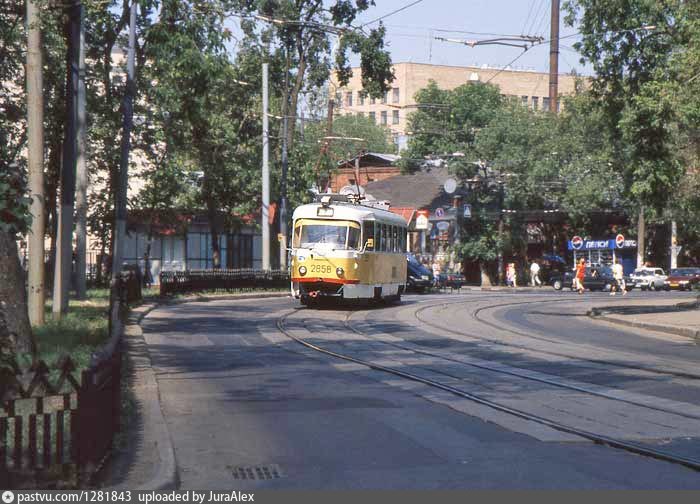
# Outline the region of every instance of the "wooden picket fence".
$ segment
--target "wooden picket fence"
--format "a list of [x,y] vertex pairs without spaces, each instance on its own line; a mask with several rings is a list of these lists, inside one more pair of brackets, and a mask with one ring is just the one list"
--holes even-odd
[[241,290],[264,289],[283,289],[289,287],[290,278],[287,270],[228,269],[211,270],[164,271],[160,273],[160,296],[194,292],[211,291],[228,292]]
[[110,339],[102,349],[94,354],[88,368],[81,371],[77,380],[75,363],[68,357],[63,357],[52,369],[43,361],[36,361],[29,371],[22,372],[15,361],[0,370],[0,476],[0,488],[37,487],[55,486],[58,482],[69,487],[89,483],[110,453],[114,436],[120,429],[121,401],[123,317],[126,304],[128,283],[134,280],[125,278],[115,288],[115,301],[110,308]]

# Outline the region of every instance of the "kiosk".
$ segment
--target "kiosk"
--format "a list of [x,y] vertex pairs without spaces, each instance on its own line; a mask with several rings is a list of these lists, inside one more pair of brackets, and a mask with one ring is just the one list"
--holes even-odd
[[617,258],[621,260],[625,274],[629,274],[633,272],[636,266],[636,254],[637,244],[636,240],[627,240],[622,234],[618,234],[615,238],[598,240],[588,240],[584,239],[579,236],[574,236],[567,244],[568,250],[573,252],[573,261],[574,267],[581,257],[585,258],[588,264],[594,266],[611,266]]

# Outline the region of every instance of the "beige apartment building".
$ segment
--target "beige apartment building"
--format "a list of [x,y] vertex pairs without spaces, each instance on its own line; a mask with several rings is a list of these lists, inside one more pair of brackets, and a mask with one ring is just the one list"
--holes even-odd
[[[390,89],[384,97],[377,99],[362,96],[360,92],[362,88],[360,68],[353,68],[353,75],[346,87],[338,87],[335,78],[331,83],[331,89],[335,91],[336,113],[340,115],[364,115],[389,128],[400,148],[405,145],[407,134],[407,117],[416,107],[415,94],[433,79],[441,89],[452,89],[469,82],[491,83],[499,87],[502,95],[520,100],[524,105],[536,110],[550,110],[548,73],[511,69],[504,69],[484,66],[478,67],[464,67],[415,63],[397,63],[393,66],[395,77]],[[568,74],[559,74],[559,95],[574,94],[576,77]]]

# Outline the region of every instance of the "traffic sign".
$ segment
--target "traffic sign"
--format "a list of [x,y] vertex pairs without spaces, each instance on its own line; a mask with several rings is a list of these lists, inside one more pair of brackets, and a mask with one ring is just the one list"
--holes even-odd
[[574,250],[579,250],[582,248],[583,244],[583,240],[579,235],[575,236],[571,239],[571,245]]
[[442,207],[438,207],[435,211],[435,215],[437,218],[441,218],[444,217],[444,210]]
[[672,253],[677,254],[675,255],[679,254],[682,248],[682,246],[672,246],[671,249]]
[[415,230],[425,230],[429,229],[429,217],[428,219],[429,212],[426,210],[418,210],[415,223]]
[[471,210],[471,205],[469,204],[465,204],[463,207],[463,217],[466,218],[471,218],[472,215]]

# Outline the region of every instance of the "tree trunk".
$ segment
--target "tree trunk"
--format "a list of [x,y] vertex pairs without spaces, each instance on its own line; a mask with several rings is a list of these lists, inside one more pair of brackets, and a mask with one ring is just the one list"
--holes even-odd
[[479,262],[479,266],[481,277],[481,286],[484,287],[491,287],[492,283],[489,276],[486,262],[485,261],[481,261]]
[[21,268],[16,244],[13,236],[0,230],[0,336],[4,341],[5,345],[9,345],[9,353],[15,354],[20,353],[36,354],[36,346],[31,329],[28,314],[27,297],[24,274]]

